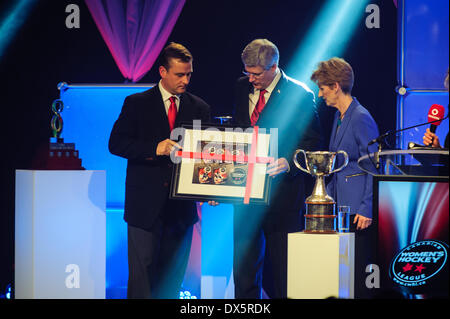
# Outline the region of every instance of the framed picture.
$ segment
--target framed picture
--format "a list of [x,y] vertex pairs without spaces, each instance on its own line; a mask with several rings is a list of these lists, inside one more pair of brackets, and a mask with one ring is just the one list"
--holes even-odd
[[176,199],[187,199],[201,201],[233,202],[247,204],[252,203],[269,204],[270,178],[266,173],[268,164],[273,162],[273,157],[269,157],[270,143],[270,134],[256,127],[246,129],[226,127],[206,127],[183,125],[180,144],[183,148],[171,155],[174,166],[172,178],[170,197]]

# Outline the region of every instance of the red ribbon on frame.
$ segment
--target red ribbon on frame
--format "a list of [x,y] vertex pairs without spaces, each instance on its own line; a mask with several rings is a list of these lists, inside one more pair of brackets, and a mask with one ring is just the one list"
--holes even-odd
[[251,191],[254,168],[255,163],[265,164],[266,163],[274,163],[274,157],[262,157],[256,156],[257,145],[258,135],[259,126],[255,126],[252,135],[252,141],[249,156],[245,155],[216,154],[212,154],[199,152],[191,152],[177,151],[176,156],[178,157],[190,159],[198,159],[217,160],[238,162],[248,163],[247,179],[245,188],[244,197],[244,204],[249,204]]

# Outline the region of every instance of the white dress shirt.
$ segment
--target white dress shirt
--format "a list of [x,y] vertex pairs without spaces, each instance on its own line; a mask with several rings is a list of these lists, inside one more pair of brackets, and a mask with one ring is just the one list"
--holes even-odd
[[180,101],[179,95],[174,95],[169,92],[162,86],[161,81],[159,81],[158,86],[161,93],[165,108],[166,114],[167,116],[169,108],[171,104],[170,97],[175,96],[176,98],[176,102],[175,102],[177,110],[177,112],[178,114]]
[[[249,116],[251,117],[252,114],[258,102],[260,94],[260,90],[254,89],[249,95]],[[266,93],[264,95],[266,105],[270,97],[272,92],[275,88],[278,82],[281,77],[281,72],[278,68],[278,71],[276,75],[270,85],[265,89]]]

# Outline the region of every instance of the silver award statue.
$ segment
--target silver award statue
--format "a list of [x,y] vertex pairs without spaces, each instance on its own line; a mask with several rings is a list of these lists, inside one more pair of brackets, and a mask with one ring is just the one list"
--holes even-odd
[[[331,152],[326,151],[306,152],[303,150],[296,150],[293,159],[296,166],[301,170],[316,177],[316,180],[312,194],[306,199],[305,232],[314,233],[336,233],[335,218],[336,220],[335,207],[336,203],[332,197],[327,194],[324,181],[324,177],[341,170],[348,164],[348,156],[345,151]],[[344,164],[333,171],[335,159],[338,154],[342,154],[345,159]],[[301,166],[297,160],[297,155],[302,152],[305,159],[306,169]]]

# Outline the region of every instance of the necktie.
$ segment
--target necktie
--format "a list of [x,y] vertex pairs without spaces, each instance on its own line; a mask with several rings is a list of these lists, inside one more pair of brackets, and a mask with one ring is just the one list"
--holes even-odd
[[171,103],[168,112],[168,119],[169,123],[170,131],[172,131],[174,127],[177,113],[176,101],[176,97],[174,96],[173,96],[169,98],[169,99]]
[[258,102],[251,116],[251,125],[254,126],[257,122],[260,115],[260,114],[264,108],[265,104],[265,100],[264,95],[267,91],[265,90],[261,90]]

